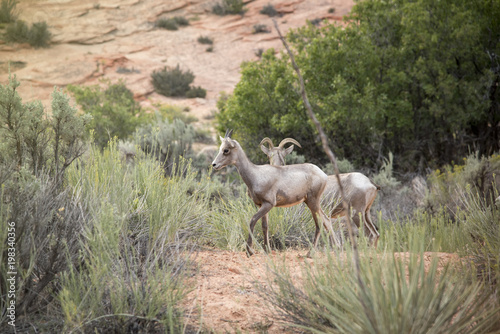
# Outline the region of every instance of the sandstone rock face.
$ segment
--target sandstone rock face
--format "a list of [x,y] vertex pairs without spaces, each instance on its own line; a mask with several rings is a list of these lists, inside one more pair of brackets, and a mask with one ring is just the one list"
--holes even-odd
[[[201,123],[208,123],[220,91],[232,92],[240,77],[240,63],[258,59],[257,50],[272,48],[280,51],[282,47],[270,17],[259,13],[264,6],[271,4],[283,15],[276,18],[283,32],[302,26],[309,20],[322,19],[341,22],[341,18],[349,12],[353,5],[353,0],[264,0],[246,1],[247,12],[242,16],[238,15],[216,16],[210,10],[217,1],[195,0],[100,0],[92,1],[70,0],[21,0],[17,7],[20,18],[30,23],[46,20],[53,35],[53,44],[48,49],[34,49],[26,45],[16,45],[0,44],[0,81],[5,84],[9,78],[6,64],[10,61],[23,66],[11,66],[11,71],[22,82],[19,91],[24,102],[39,99],[50,111],[50,96],[55,86],[63,87],[69,84],[99,84],[103,78],[114,82],[122,79],[143,106],[152,108],[156,103],[181,105],[189,108]],[[152,72],[165,66],[175,67],[178,63],[183,70],[191,70],[195,76],[194,85],[207,89],[207,97],[203,99],[168,98],[155,93],[150,78]],[[182,16],[190,20],[190,25],[174,31],[155,28],[154,23],[159,17]],[[197,42],[198,36],[209,36],[214,42],[212,52],[206,52],[207,46]],[[252,29],[257,23],[268,26],[269,33],[252,34]]]

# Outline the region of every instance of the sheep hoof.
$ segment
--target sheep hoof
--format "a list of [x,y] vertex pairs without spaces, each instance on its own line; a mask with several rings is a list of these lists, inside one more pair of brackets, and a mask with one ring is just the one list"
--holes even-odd
[[255,254],[255,253],[251,247],[247,245],[246,250],[247,256],[249,257]]
[[308,258],[312,258],[314,253],[314,249],[312,249],[307,253],[306,257]]

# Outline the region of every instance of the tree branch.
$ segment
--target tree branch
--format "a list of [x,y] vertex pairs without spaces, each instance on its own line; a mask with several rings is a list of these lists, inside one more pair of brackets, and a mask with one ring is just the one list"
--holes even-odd
[[[345,198],[344,190],[340,178],[336,159],[328,144],[327,138],[319,121],[313,111],[310,103],[308,99],[303,78],[297,65],[293,54],[281,32],[275,19],[273,19],[273,22],[280,38],[290,57],[292,65],[298,76],[300,87],[300,93],[304,102],[308,116],[313,122],[320,136],[324,150],[333,165],[337,181],[339,185],[340,193],[342,198]],[[352,244],[353,252],[353,261],[355,265],[356,274],[361,294],[365,296],[367,295],[366,286],[361,276],[358,247],[353,231],[352,221],[350,215],[350,204],[346,201],[342,201],[344,210],[349,214],[346,215],[347,219],[347,225],[350,239]],[[372,314],[361,296],[360,300],[370,321],[374,324],[375,320]]]

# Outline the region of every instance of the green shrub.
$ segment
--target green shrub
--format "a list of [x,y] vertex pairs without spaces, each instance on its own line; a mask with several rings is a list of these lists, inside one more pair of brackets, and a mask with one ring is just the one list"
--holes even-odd
[[66,88],[74,95],[76,101],[81,107],[86,112],[94,117],[89,127],[93,130],[94,141],[102,149],[112,138],[125,139],[133,134],[137,126],[145,123],[148,119],[141,109],[139,105],[133,98],[133,94],[125,85],[122,81],[112,84],[108,80],[107,87],[103,90],[99,85],[89,86],[76,86],[70,85]]
[[156,21],[155,22],[155,27],[173,31],[176,30],[178,30],[178,25],[176,21],[174,19],[170,18],[161,18]]
[[260,10],[260,14],[268,15],[269,17],[273,17],[277,15],[278,15],[278,13],[273,5],[269,4],[265,6]]
[[184,96],[190,90],[190,85],[193,81],[195,77],[193,73],[189,70],[183,72],[178,65],[174,68],[163,67],[163,69],[155,71],[151,74],[152,79],[152,83],[157,93],[167,96]]
[[175,22],[176,22],[178,26],[188,26],[189,24],[189,20],[184,17],[180,16],[176,16],[173,18]]
[[16,13],[15,12],[15,7],[17,6],[18,2],[17,0],[3,0],[0,4],[0,23],[12,23],[16,21],[17,17]]
[[32,46],[36,48],[46,48],[49,46],[52,35],[48,29],[48,26],[46,22],[38,22],[33,24],[29,32],[28,43]]
[[18,20],[8,25],[5,32],[5,38],[7,42],[22,43],[26,43],[29,39],[29,30],[30,30],[26,22],[21,20]]
[[52,35],[49,30],[46,22],[41,22],[33,23],[30,28],[22,19],[17,21],[8,25],[6,29],[5,36],[7,42],[22,43],[28,43],[32,46],[36,48],[40,48],[41,47],[45,48],[49,46]]
[[186,18],[178,16],[176,16],[172,18],[160,18],[155,21],[155,27],[174,31],[174,30],[178,30],[179,26],[185,26],[189,25],[189,21]]
[[253,26],[252,32],[253,34],[262,33],[268,33],[270,32],[265,24],[257,24]]
[[244,9],[244,4],[242,0],[222,0],[222,1],[218,3],[212,7],[212,11],[214,14],[222,16],[232,14],[236,14],[243,15],[246,11],[245,7]]
[[206,36],[202,36],[198,37],[197,41],[201,44],[207,44],[211,45],[213,44],[213,40],[210,37]]
[[191,89],[187,91],[186,96],[188,98],[197,98],[197,97],[201,98],[205,98],[206,96],[206,90],[202,88],[199,86],[195,87],[189,88]]

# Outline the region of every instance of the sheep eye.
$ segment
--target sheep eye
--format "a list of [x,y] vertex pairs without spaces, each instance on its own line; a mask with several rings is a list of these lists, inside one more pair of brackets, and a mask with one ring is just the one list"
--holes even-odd
[[229,155],[229,149],[224,149],[223,152],[223,154],[227,155],[228,153]]

